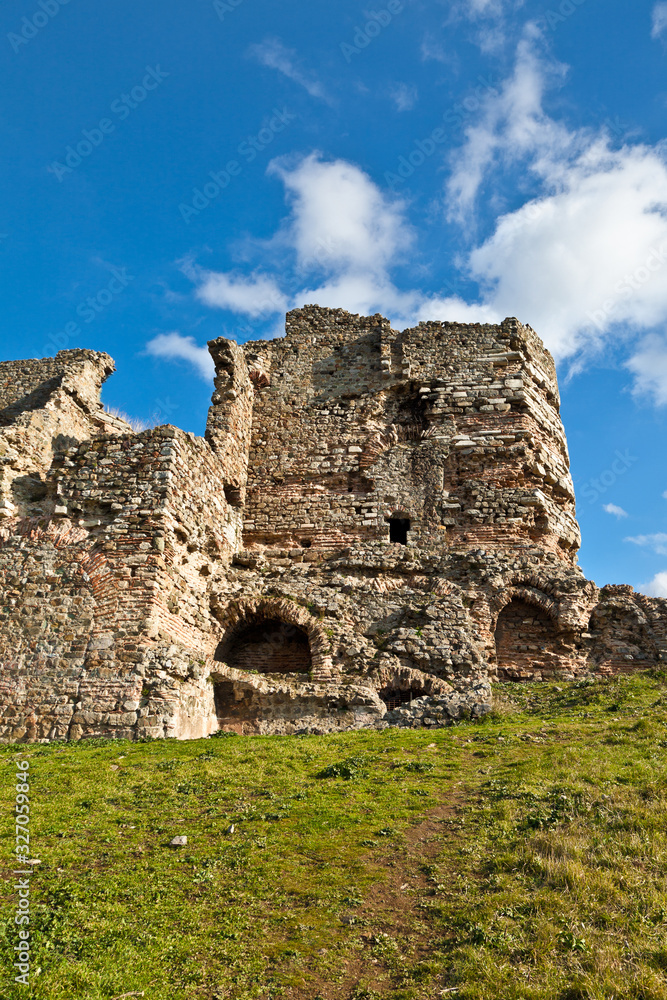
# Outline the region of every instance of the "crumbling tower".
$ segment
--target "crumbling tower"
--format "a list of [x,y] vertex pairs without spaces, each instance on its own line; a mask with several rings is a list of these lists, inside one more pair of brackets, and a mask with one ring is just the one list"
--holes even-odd
[[209,345],[217,372],[205,439],[167,425],[139,432],[102,409],[99,388],[114,366],[107,354],[67,350],[50,359],[0,363],[0,739],[78,739],[89,735],[198,737],[222,727],[245,732],[323,731],[404,721],[400,704],[425,696],[435,722],[489,709],[491,678],[524,679],[634,669],[667,660],[667,602],[643,597],[627,587],[596,588],[575,564],[579,538],[554,363],[533,330],[510,318],[499,324],[426,323],[398,332],[384,319],[311,306],[288,313],[285,339],[239,344],[220,338]]

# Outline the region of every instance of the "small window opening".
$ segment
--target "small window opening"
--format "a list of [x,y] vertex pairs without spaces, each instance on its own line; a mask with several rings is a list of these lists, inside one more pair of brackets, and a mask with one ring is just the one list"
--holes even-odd
[[238,507],[242,506],[242,495],[241,490],[239,487],[232,484],[224,484],[223,488],[225,497],[229,505],[234,507]]
[[303,548],[310,548],[312,545],[312,540],[310,539],[301,539],[300,542],[300,546]]
[[390,534],[389,541],[406,545],[408,540],[408,532],[410,529],[410,520],[406,518],[390,518],[389,523]]

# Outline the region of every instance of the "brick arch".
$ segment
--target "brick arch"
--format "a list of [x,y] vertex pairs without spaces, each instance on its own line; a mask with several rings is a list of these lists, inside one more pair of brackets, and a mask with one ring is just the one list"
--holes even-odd
[[519,600],[539,608],[551,618],[555,626],[558,625],[560,614],[559,602],[547,594],[542,587],[534,586],[532,580],[508,586],[498,594],[493,597],[489,603],[492,619],[492,631],[496,628],[499,615],[512,601]]
[[531,588],[540,593],[550,596],[555,595],[559,588],[558,582],[551,576],[538,571],[533,572],[523,569],[513,573],[509,573],[503,577],[506,587],[526,587]]
[[561,630],[558,623],[558,605],[553,599],[532,587],[516,586],[506,589],[497,599],[498,606],[493,621],[493,635],[497,668],[500,679],[527,680],[546,671],[551,672],[561,667]]
[[415,520],[415,516],[414,512],[402,506],[400,507],[385,505],[383,507],[383,515],[386,519],[391,518],[406,518],[411,520]]
[[91,549],[77,556],[78,566],[77,574],[81,577],[92,593],[95,603],[95,614],[90,636],[95,636],[100,633],[113,628],[118,616],[119,592],[114,575],[103,552],[98,549]]
[[263,622],[276,622],[294,626],[307,636],[310,654],[312,676],[314,680],[329,679],[332,671],[331,666],[330,642],[307,609],[290,601],[282,599],[259,598],[241,600],[232,603],[225,608],[213,608],[213,613],[223,629],[218,636],[218,649],[221,656],[226,649],[231,647],[235,636],[254,625],[259,625]]
[[64,551],[73,550],[71,558],[76,565],[75,574],[92,596],[95,603],[95,618],[92,628],[92,635],[99,631],[104,620],[114,621],[118,602],[118,590],[106,556],[100,548],[88,545],[89,531],[68,521],[58,523],[51,521],[45,526],[38,522],[34,523],[33,519],[25,519],[18,527],[18,533],[29,537],[32,542],[41,543],[50,543],[56,551]]

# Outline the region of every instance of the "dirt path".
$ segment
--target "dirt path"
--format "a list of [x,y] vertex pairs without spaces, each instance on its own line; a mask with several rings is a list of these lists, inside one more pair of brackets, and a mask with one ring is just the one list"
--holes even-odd
[[360,927],[358,936],[365,947],[350,950],[338,967],[335,982],[328,981],[312,967],[308,986],[294,987],[285,993],[286,1000],[349,1000],[358,982],[371,983],[374,994],[382,998],[396,988],[386,962],[373,955],[373,945],[382,934],[401,941],[401,949],[407,956],[412,966],[429,957],[434,943],[422,901],[431,897],[433,883],[427,867],[435,862],[441,851],[448,820],[455,820],[466,796],[458,787],[450,799],[429,810],[422,821],[405,829],[405,851],[396,850],[381,856],[374,850],[372,857],[374,865],[385,876],[367,892],[362,904],[342,915],[341,922]]

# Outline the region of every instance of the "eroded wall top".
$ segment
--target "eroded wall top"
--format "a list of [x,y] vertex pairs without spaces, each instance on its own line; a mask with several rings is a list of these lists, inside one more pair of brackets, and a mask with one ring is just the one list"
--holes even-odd
[[62,351],[52,358],[18,360],[0,362],[0,414],[7,420],[22,412],[43,407],[57,389],[67,387],[81,402],[91,406],[98,406],[101,386],[106,379],[116,369],[112,357],[103,353],[83,349]]

